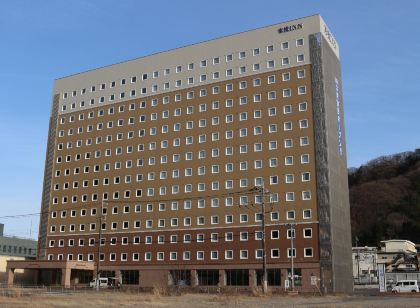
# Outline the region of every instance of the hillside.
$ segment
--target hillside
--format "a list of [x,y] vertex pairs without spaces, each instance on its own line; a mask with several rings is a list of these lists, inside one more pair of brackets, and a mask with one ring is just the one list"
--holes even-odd
[[420,148],[412,152],[406,152],[377,158],[358,168],[349,168],[349,181],[351,216],[353,245],[356,235],[361,246],[368,245],[377,246],[380,240],[395,239],[407,239],[420,244]]

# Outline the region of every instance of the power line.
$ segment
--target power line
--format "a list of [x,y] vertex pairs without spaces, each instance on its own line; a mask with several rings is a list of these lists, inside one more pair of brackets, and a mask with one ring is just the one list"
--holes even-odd
[[[164,199],[151,199],[131,201],[113,201],[103,200],[108,204],[129,204],[152,203],[159,203],[181,201],[210,198],[231,196],[240,195],[244,195],[254,194],[253,188],[234,192],[224,193],[226,194],[208,195],[196,196],[180,198]],[[33,213],[0,216],[0,219],[23,218],[40,215],[49,214],[58,210],[67,210],[65,209],[52,209],[54,210],[44,211]],[[70,210],[91,206],[96,206],[101,204],[101,201],[85,203],[79,205],[71,206]],[[50,207],[54,207],[54,205],[50,205]],[[61,204],[65,207],[66,205]]]

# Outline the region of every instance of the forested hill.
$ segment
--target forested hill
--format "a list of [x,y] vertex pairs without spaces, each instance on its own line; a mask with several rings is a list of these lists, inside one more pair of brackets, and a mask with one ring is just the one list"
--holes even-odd
[[371,245],[378,246],[380,240],[397,239],[407,239],[420,244],[420,148],[412,152],[406,152],[377,158],[358,168],[349,168],[349,178],[350,200],[353,246],[357,235],[359,242],[359,246]]

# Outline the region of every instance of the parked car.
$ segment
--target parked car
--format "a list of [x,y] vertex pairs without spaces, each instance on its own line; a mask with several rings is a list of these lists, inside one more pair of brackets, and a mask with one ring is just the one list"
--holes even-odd
[[[107,288],[109,286],[109,282],[108,278],[104,277],[106,278],[99,278],[99,287],[102,288]],[[89,286],[93,288],[97,286],[97,281],[95,277],[90,283]]]
[[398,293],[417,292],[418,294],[419,290],[419,286],[417,280],[401,280],[396,283],[396,285],[392,288],[392,292],[394,293]]

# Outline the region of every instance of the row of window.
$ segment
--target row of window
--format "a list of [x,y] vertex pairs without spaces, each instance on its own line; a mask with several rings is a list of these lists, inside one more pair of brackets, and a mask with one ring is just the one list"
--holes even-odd
[[[81,159],[88,160],[92,158],[100,158],[103,153],[105,157],[110,157],[114,155],[117,156],[124,154],[132,154],[134,150],[133,145],[127,145],[125,149],[121,146],[117,146],[113,149],[97,150],[93,152],[85,152],[82,157],[82,153],[78,153],[74,154],[74,161],[80,161]],[[194,152],[186,152],[181,155],[180,153],[175,153],[171,155],[160,155],[160,158],[155,156],[150,156],[146,161],[148,165],[154,165],[160,161],[160,164],[175,163],[181,162],[184,158],[185,161],[190,161],[194,159]],[[73,157],[72,155],[65,155],[63,160],[63,156],[60,155],[56,157],[56,163],[59,164],[66,162],[71,162]],[[267,150],[278,150],[278,140],[271,140],[267,142]],[[283,148],[288,149],[294,147],[293,138],[287,138],[283,140]],[[299,146],[303,147],[309,145],[309,139],[307,136],[299,137]],[[244,154],[248,153],[249,147],[248,143],[239,145],[239,154]],[[207,155],[207,150],[200,150],[195,153],[198,159],[205,159]],[[253,144],[253,151],[256,152],[263,150],[263,143],[258,142]],[[152,151],[157,150],[157,142],[152,141],[148,143],[147,150]],[[211,151],[211,158],[220,157],[220,148],[213,148]],[[225,147],[225,155],[229,156],[233,155],[233,147]],[[160,149],[164,149],[168,147],[168,141],[163,139],[160,143]],[[144,158],[137,158],[137,167],[141,167],[145,165]],[[145,151],[144,144],[138,144],[137,151],[140,152]],[[129,162],[125,161],[126,168],[129,168],[133,166],[133,161]],[[212,132],[212,141],[219,135],[214,136]],[[260,131],[257,126],[255,132],[258,132]],[[199,142],[202,135],[198,135]],[[270,126],[269,130],[276,129]],[[77,172],[80,173],[80,166]],[[100,171],[100,169],[94,171],[96,172]]]
[[[184,201],[174,201],[170,202],[170,207],[166,202],[152,203],[148,203],[144,205],[145,209],[143,208],[147,213],[153,212],[155,210],[163,212],[169,209],[172,211],[177,211],[180,209],[188,210],[192,209],[194,201],[185,199]],[[110,207],[110,214],[128,214],[132,212],[137,213],[142,213],[142,204],[135,204],[133,205],[114,206]],[[62,218],[66,218],[69,211],[71,217],[77,217],[77,211],[73,209],[71,210],[62,210],[60,216]],[[206,207],[206,199],[200,198],[195,201],[197,209],[202,209]],[[221,202],[219,198],[212,198],[209,200],[210,207],[215,208],[219,207]],[[224,205],[229,207],[234,205],[234,197],[226,197],[224,200]],[[304,209],[302,213],[302,218],[307,219],[311,218],[311,209]],[[248,214],[240,214],[240,222],[248,222]],[[295,211],[293,210],[287,212],[288,219],[295,219]],[[90,216],[96,216],[98,213],[96,207],[90,209]],[[88,212],[86,209],[82,208],[80,211],[80,217],[87,216]],[[108,208],[106,202],[104,207],[102,209],[102,215],[108,215]],[[271,217],[272,220],[278,220],[278,212],[272,212]],[[51,211],[51,218],[53,219],[58,217],[57,211]],[[233,222],[233,215],[226,215],[226,221],[230,221]],[[261,215],[260,213],[255,216],[255,221],[261,221]],[[257,197],[255,202],[261,203],[261,197]]]
[[[257,136],[263,134],[263,126],[255,126],[250,129],[246,127],[239,128],[235,130],[217,131],[206,134],[206,133],[193,136],[177,137],[170,140],[169,139],[161,140],[158,144],[155,140],[148,143],[148,150],[156,150],[158,145],[163,149],[171,147],[178,147],[184,145],[190,145],[194,144],[194,138],[199,145],[205,143],[208,141],[214,142],[233,139],[236,131],[239,138],[249,137],[247,135]],[[66,144],[62,143],[57,143],[57,150],[60,151],[73,148],[73,143],[77,147],[81,147],[83,143],[82,139],[76,142],[68,141]],[[309,123],[308,119],[300,119],[302,120],[297,120],[299,129],[305,129],[309,128]],[[278,133],[278,124],[268,124],[267,130],[269,134]],[[293,131],[293,121],[285,121],[283,124],[283,131]],[[147,137],[145,128],[138,131],[139,138]],[[127,134],[127,139],[133,139],[135,135],[135,131],[129,131]],[[124,133],[117,133],[116,136],[117,141],[124,140]],[[308,145],[308,137],[302,137],[301,140],[302,145]],[[92,157],[91,152],[86,152],[84,156],[87,160]],[[92,138],[87,138],[85,144],[88,145],[92,145]],[[152,137],[157,132],[156,128],[151,128],[150,131]],[[107,135],[106,142],[112,142],[112,135]],[[98,136],[96,139],[97,144],[102,143],[102,137]],[[138,144],[138,151],[144,150],[144,145]],[[100,157],[100,149],[95,152],[96,157]],[[262,143],[259,142],[257,147],[262,150]],[[111,151],[109,148],[108,154],[107,156],[111,156]],[[132,153],[133,147],[128,148]],[[116,154],[122,154],[122,147],[121,152]],[[251,130],[250,134],[247,132]],[[273,142],[278,142],[274,140]]]
[[[213,101],[211,104],[211,110],[219,110],[223,105],[227,108],[231,108],[234,107],[234,99],[229,98],[225,100],[224,104],[221,104],[220,101]],[[108,115],[115,115],[117,109],[119,113],[123,113],[126,105],[122,104],[117,107],[108,107],[107,112]],[[248,96],[240,96],[238,101],[239,105],[244,105],[248,103]],[[292,113],[292,105],[285,105],[283,108],[283,114]],[[200,103],[198,107],[200,112],[204,112],[207,111],[207,103]],[[276,107],[268,108],[268,116],[274,116],[277,114]],[[150,100],[150,107],[154,107],[158,106],[159,101],[157,97]],[[260,93],[258,93],[253,95],[253,102],[260,102],[262,98]],[[182,108],[177,108],[173,110],[173,116],[181,116],[182,112]],[[307,111],[307,104],[305,102],[299,104],[299,111]],[[189,115],[193,114],[194,106],[188,106],[186,109],[186,114]],[[97,118],[101,117],[105,115],[105,110],[100,108],[97,112]],[[92,119],[96,116],[94,110],[87,113],[87,119]],[[129,103],[129,111],[135,111],[137,103]],[[85,113],[79,113],[78,118],[79,122],[85,120]],[[141,101],[138,108],[142,109],[146,108],[146,101]],[[75,122],[76,116],[71,114],[68,118],[70,123]],[[165,96],[162,100],[163,104],[169,104],[169,96]],[[60,124],[65,124],[67,116],[62,116],[60,119]],[[274,92],[271,91],[267,93],[267,98],[275,96]],[[164,111],[162,114],[162,118],[166,118],[166,112],[169,117],[169,111]],[[128,120],[128,124],[134,124],[134,118]],[[143,122],[147,118],[144,116],[138,121]],[[300,89],[302,93],[306,90],[303,85]],[[177,99],[181,99],[181,97],[174,96]],[[261,116],[261,111],[258,112]],[[155,116],[157,120],[157,115]],[[286,94],[288,94],[286,90]]]
[[[87,146],[92,145],[94,139],[96,144],[100,144],[104,141],[108,143],[113,141],[112,135],[107,135],[106,138],[98,135],[95,139],[87,138],[84,143],[82,139],[76,142],[76,147],[81,147],[83,143]],[[227,140],[233,138],[233,130],[228,130],[223,132],[218,131],[210,133],[208,133],[209,137],[211,134],[211,141],[219,141],[223,135],[224,135]],[[150,127],[148,130],[142,129],[138,131],[138,137],[156,136],[159,131],[157,127]],[[250,133],[255,136],[263,134],[264,127],[260,125],[249,127]],[[274,133],[278,132],[278,124],[274,123],[267,124],[267,133]],[[303,119],[299,120],[296,120],[300,129],[304,129],[309,127],[308,119]],[[283,131],[291,131],[293,128],[293,121],[283,121]],[[245,127],[238,129],[239,137],[244,137],[248,136],[248,127]],[[192,130],[194,127],[194,121],[186,121],[184,124],[186,130]],[[199,134],[197,139],[199,143],[205,143],[207,139],[207,134],[203,134]],[[230,123],[234,122],[234,115],[229,114],[225,116],[225,123]],[[198,121],[198,128],[205,128],[207,123],[206,119],[202,119]],[[175,123],[173,126],[173,132],[177,132],[181,131],[181,123]],[[247,121],[247,113],[245,112],[239,114],[239,121]],[[211,122],[213,126],[220,124],[220,117],[213,117]],[[169,125],[162,125],[161,130],[162,134],[165,134],[169,132]],[[124,133],[117,133],[115,136],[117,141],[124,140]],[[161,140],[161,148],[166,148],[170,144],[168,140]],[[129,139],[133,139],[135,135],[135,131],[128,131],[126,138]],[[193,136],[185,136],[185,142],[193,142]],[[97,128],[97,132],[103,129],[103,123],[98,123]],[[64,143],[58,143],[58,150],[62,150],[64,147]],[[59,137],[64,137],[65,135],[64,130],[59,131]],[[83,133],[83,127],[78,127],[77,134]],[[72,148],[73,144],[70,140],[67,143],[67,148]],[[68,136],[73,135],[73,129],[68,129]],[[107,124],[107,128],[112,128],[112,120]],[[87,127],[87,132],[90,132],[94,129]],[[181,140],[181,138],[174,138],[174,140]],[[173,141],[172,144],[175,144],[179,142]],[[151,147],[149,142],[149,151]]]
[[[189,244],[193,242],[196,243],[203,243],[209,241],[213,243],[221,241],[230,242],[234,241],[236,236],[238,241],[245,241],[252,240],[253,236],[255,241],[259,241],[263,239],[263,231],[250,232],[244,231],[237,234],[230,232],[226,232],[222,238],[219,235],[219,233],[211,233],[209,238],[205,238],[205,234],[201,233],[196,234],[195,238],[190,234],[184,234],[179,242],[179,236],[174,234],[169,236],[169,240],[165,240],[165,235],[158,235],[154,237],[157,244],[175,244],[180,243]],[[113,246],[118,245],[148,245],[153,244],[153,236],[144,236],[144,240],[142,242],[140,236],[133,236],[131,243],[128,237],[121,237],[121,241],[116,237],[112,237],[107,241],[105,238],[101,238],[100,245],[102,246],[109,245]],[[85,238],[79,238],[78,242],[73,239],[67,239],[67,246],[64,239],[54,240],[49,240],[49,247],[70,247],[76,246],[83,247],[85,244]],[[304,228],[302,231],[302,237],[306,239],[312,238],[312,228]],[[281,239],[279,230],[270,230],[270,240],[279,240]],[[286,235],[286,239],[296,238],[296,234],[295,229],[287,229]],[[94,246],[98,244],[98,238],[89,238],[87,240],[88,246]]]
[[[183,122],[185,129],[193,129],[195,123],[196,123],[196,127],[203,128],[207,127],[207,123],[211,123],[212,126],[219,126],[222,122],[220,116],[215,116],[208,119],[204,118],[195,121],[191,120]],[[224,117],[224,123],[228,124],[234,122],[235,116],[237,117],[239,121],[246,121],[251,118],[247,111],[246,111],[235,114],[226,114]],[[71,128],[67,129],[67,136],[71,136],[75,134],[81,134],[85,131],[90,132],[94,131],[94,125],[88,125],[85,130],[83,126],[78,127],[77,129]],[[149,135],[156,135],[160,130],[162,134],[168,133],[170,131],[168,123],[160,126],[160,129],[153,127],[149,128]],[[100,131],[106,128],[114,128],[114,121],[111,120],[106,123],[100,122],[96,124],[96,131]],[[262,113],[261,109],[256,109],[252,111],[252,119],[262,119]],[[277,107],[269,107],[267,110],[267,116],[272,117],[277,115]],[[292,113],[292,106],[291,104],[283,106],[283,114],[288,114]],[[183,125],[180,123],[174,123],[172,126],[172,132],[179,132]],[[298,104],[300,112],[307,111],[307,102],[303,102]],[[119,119],[115,122],[117,127],[120,127],[124,126],[125,119]],[[127,119],[127,125],[135,125],[135,119],[133,116]],[[188,106],[186,109],[187,116],[193,114],[193,106]],[[158,113],[151,113],[149,118],[153,121],[158,119]],[[140,115],[138,122],[142,123],[146,122],[146,115]],[[65,130],[60,130],[57,136],[61,138],[66,136]],[[181,108],[174,109],[174,116],[177,116],[181,115]],[[169,111],[162,111],[162,119],[169,117]],[[99,135],[96,139],[96,143],[98,144],[102,142],[102,137]],[[86,140],[86,145],[92,145],[92,139],[90,138]],[[105,142],[112,142],[112,136],[107,137]],[[83,113],[79,114],[79,119],[83,119]],[[278,124],[270,124],[274,126]]]
[[[272,259],[276,259],[280,258],[280,248],[272,248],[268,256]],[[303,257],[308,258],[314,257],[314,252],[312,247],[305,247],[303,250]],[[210,260],[218,260],[223,257],[219,255],[219,250],[213,250],[208,252]],[[234,250],[224,250],[224,260],[234,260]],[[250,258],[248,250],[239,250],[239,259],[245,260]],[[191,251],[183,251],[181,260],[188,261],[192,260],[192,256]],[[296,248],[287,248],[287,258],[296,258]],[[200,261],[205,260],[205,251],[197,251],[195,260]],[[165,261],[165,252],[157,252],[155,261]],[[254,259],[263,259],[263,249],[256,249]],[[144,261],[152,261],[153,252],[144,252]],[[174,261],[178,260],[178,252],[169,252],[169,260]],[[140,261],[140,257],[141,253],[137,252],[133,252],[131,261]],[[117,253],[110,253],[108,261],[113,262],[117,261]],[[120,261],[124,262],[128,261],[128,253],[120,253]],[[94,261],[94,254],[87,254],[87,261]],[[84,261],[84,254],[77,254],[77,261]],[[54,254],[48,254],[48,260],[54,260]],[[57,260],[63,260],[63,254],[57,254]],[[105,261],[105,254],[100,254],[100,261]],[[67,256],[68,260],[73,260],[73,254],[68,254]]]
[[[171,68],[164,68],[166,69],[153,71],[151,74],[147,73],[140,74],[140,76],[133,76],[129,78],[123,78],[118,82],[122,86],[126,85],[130,82],[132,84],[137,83],[138,79],[144,81],[150,78],[156,79],[160,77],[160,73],[167,77],[171,72]],[[180,65],[175,66],[174,73],[182,73],[186,67],[186,71],[193,71],[196,67],[195,63],[189,63],[184,66]],[[69,93],[64,91],[61,98],[66,99],[70,97],[76,97],[78,93],[75,89]],[[97,89],[102,90],[106,89],[107,83],[101,83],[98,87],[95,85],[90,87],[90,92],[96,92]],[[199,68],[206,68],[210,61],[204,59],[199,62]],[[221,57],[215,57],[211,59],[211,63],[216,66],[221,63]],[[241,60],[247,58],[247,51],[240,51],[237,58]],[[255,48],[251,51],[253,56],[258,56],[262,53],[260,48]],[[281,50],[289,50],[289,42],[287,41],[281,43]],[[274,45],[269,45],[265,47],[267,54],[274,52]],[[229,54],[224,57],[226,63],[233,61],[233,54]],[[296,62],[304,62],[304,56],[302,53],[296,56]],[[303,46],[303,38],[296,39],[296,47]],[[289,59],[287,56],[282,59],[282,65],[289,65]],[[117,86],[117,82],[112,80],[109,84],[109,88],[113,88]],[[87,89],[83,87],[80,91],[80,95],[83,95],[87,93]]]
[[[246,161],[241,161],[237,163],[239,171],[246,171],[252,168],[256,170],[263,168],[264,162],[262,159],[252,160],[253,165]],[[83,174],[81,173],[87,174],[91,172],[101,172],[101,165],[95,165],[92,169],[88,166],[80,167],[76,167],[72,170],[74,175]],[[170,174],[173,179],[181,177],[180,169],[174,169],[170,172],[163,170],[158,171],[161,179],[168,179]],[[267,160],[268,166],[271,168],[275,168],[279,166],[278,157],[272,157]],[[290,166],[294,165],[294,155],[284,156],[284,166]],[[309,154],[300,154],[300,164],[309,164]],[[221,171],[217,164],[213,164],[207,167],[211,170],[211,173],[217,173]],[[160,162],[153,156],[147,160],[149,166],[153,166]],[[206,175],[206,166],[201,166],[197,168],[197,175]],[[115,171],[120,169],[124,166],[119,160],[113,163]],[[203,160],[206,156],[206,150],[198,151],[198,158]],[[137,167],[143,167],[145,164],[143,158],[138,158],[136,164]],[[125,164],[125,168],[131,168],[135,165],[132,160],[127,160]],[[103,167],[103,171],[111,171],[111,163],[105,163]],[[164,164],[168,163],[168,157],[166,155],[161,156],[160,163]],[[136,181],[139,182],[143,181],[143,174],[136,174]],[[63,175],[68,177],[71,173],[71,169],[64,169]],[[192,154],[187,156],[186,161],[193,160],[192,152],[187,152],[186,155],[190,153]],[[62,175],[61,170],[55,170],[55,177],[59,177]],[[228,168],[234,169],[235,163],[228,162]],[[127,184],[131,182],[131,175],[125,179]],[[106,184],[103,185],[109,185],[109,180],[104,180]],[[230,154],[225,154],[229,156],[233,154],[233,149]],[[258,147],[256,152],[260,152]],[[211,156],[215,158],[220,156]],[[177,162],[177,156],[174,161]],[[148,179],[150,178],[148,174]]]
[[[184,217],[183,219],[175,218],[166,219],[162,218],[156,220],[158,228],[166,228],[166,222],[169,221],[171,227],[188,227],[192,226],[192,217]],[[119,224],[119,222],[102,223],[101,230],[107,230],[107,226],[110,226],[110,230],[116,230],[121,229],[126,230],[130,229],[130,221],[124,221]],[[91,223],[89,224],[79,224],[78,231],[84,232],[85,231],[97,231],[97,223]],[[66,225],[50,225],[50,233],[61,232],[66,232]],[[196,216],[196,226],[202,226],[206,225],[206,216]],[[218,215],[213,215],[208,217],[212,226],[221,223]],[[294,220],[296,217],[296,213],[294,210],[286,211],[286,220]],[[248,214],[239,214],[239,223],[250,223]],[[280,221],[280,216],[279,212],[271,212],[270,217],[271,221]],[[234,215],[229,214],[225,216],[225,224],[234,224]],[[303,219],[310,219],[312,216],[310,209],[305,209],[302,213]],[[153,219],[144,220],[145,229],[149,229],[153,228]],[[260,223],[263,218],[262,213],[255,213],[254,220],[255,223]],[[132,223],[131,228],[140,229],[142,224],[140,220],[136,220]],[[71,223],[68,227],[68,231],[72,232],[76,232],[76,225]]]
[[[194,158],[194,152],[187,152],[182,154],[176,153],[170,155],[150,156],[146,159],[140,157],[133,161],[132,159],[125,160],[125,164],[122,164],[121,161],[113,161],[115,169],[127,168],[148,166],[152,166],[159,164],[177,163],[181,162],[183,156],[185,161],[192,161]],[[271,140],[265,143],[258,142],[250,145],[246,144],[239,145],[239,154],[245,154],[255,152],[260,152],[264,150],[264,143],[268,151],[273,151],[279,149],[277,140]],[[112,157],[112,150],[107,148],[104,152],[97,150],[93,152],[84,152],[83,160],[89,160],[92,158],[101,158],[103,152],[105,157]],[[199,150],[195,153],[198,160],[207,158],[207,150]],[[293,139],[283,139],[283,148],[288,149],[293,147]],[[214,158],[220,157],[220,148],[213,148],[211,151],[211,157]],[[89,168],[76,167],[73,174],[80,174],[82,168],[84,173],[89,173]],[[309,144],[308,137],[300,137],[300,147],[305,146]],[[234,152],[233,147],[225,147],[225,156],[232,156]],[[293,156],[285,156],[285,165],[293,165]],[[123,155],[123,147],[115,147],[115,156]],[[259,169],[263,166],[261,160],[254,160],[255,169]],[[149,142],[149,151],[157,150],[156,142]],[[74,155],[74,161],[79,161],[83,158],[81,152]],[[133,147],[129,145],[126,149],[128,155],[133,153]],[[72,162],[72,155],[65,155],[65,162]],[[64,162],[62,156],[57,156],[56,163],[60,164]],[[246,170],[248,166],[248,162],[244,161],[240,170]],[[217,165],[213,165],[212,169],[212,173],[219,173]],[[205,175],[205,167],[203,166],[199,171],[199,175]],[[160,149],[166,149],[167,145],[163,139]],[[104,171],[108,171],[111,167],[110,163],[106,163],[109,165],[104,165]],[[231,166],[231,171],[233,171],[233,163],[229,162],[227,166]],[[56,177],[60,176],[60,170],[56,170]],[[93,172],[100,172],[100,165]],[[303,155],[303,159],[310,158]],[[302,164],[309,161],[302,160]],[[69,175],[66,171],[65,175]]]
[[[292,96],[292,88],[285,88],[280,91],[283,98],[287,98]],[[302,95],[306,94],[306,86],[298,86],[296,91],[297,95]],[[221,93],[221,87],[217,85],[212,87],[211,94],[213,95],[217,95]],[[277,90],[268,92],[267,100],[272,100],[277,98]],[[228,93],[234,91],[234,84],[225,84],[225,92]],[[192,90],[186,93],[186,99],[190,100],[195,98],[194,91]],[[247,81],[243,81],[239,83],[239,90],[243,90],[247,88]],[[200,89],[199,92],[199,96],[200,98],[204,97],[208,94],[206,89]],[[182,95],[178,93],[174,95],[174,101],[178,102],[182,101]],[[260,102],[262,98],[260,93],[254,95],[254,102]],[[114,94],[110,94],[107,101],[112,102],[118,97]],[[126,96],[126,92],[121,92],[119,96],[120,99],[124,99]],[[136,96],[136,90],[131,90],[130,94],[131,98]],[[106,99],[103,95],[99,100],[99,103],[104,103]],[[164,96],[163,105],[169,103],[169,96],[166,100]],[[95,105],[95,99],[91,99],[88,105]],[[86,105],[85,101],[81,101],[79,105],[80,107],[84,107]],[[70,109],[76,109],[76,103],[70,104]],[[253,87],[261,85],[259,83],[254,81],[259,79],[254,79]],[[62,111],[67,111],[67,105],[62,105]],[[146,94],[146,88],[142,88],[142,94]],[[165,88],[169,89],[170,85],[166,82]],[[157,87],[156,90],[152,89],[152,92],[157,92]]]
[[12,254],[16,254],[31,255],[36,255],[36,249],[32,248],[28,248],[23,246],[9,245],[0,245],[0,252]]
[[[83,180],[79,186],[79,181],[73,181],[71,187],[69,182],[64,182],[62,185],[62,190],[67,190],[71,188],[76,189],[80,187],[84,188],[89,187],[89,180]],[[156,179],[164,180],[167,179],[167,174],[165,170],[160,172],[149,172],[147,178],[148,181],[152,181]],[[295,178],[294,174],[284,174],[284,184],[291,184],[295,182]],[[247,178],[242,178],[238,180],[240,187],[247,187],[251,186],[252,182]],[[275,175],[271,175],[269,178],[269,185],[276,185],[280,183],[279,176]],[[310,182],[310,172],[301,172],[300,176],[301,182]],[[262,186],[263,179],[260,177],[255,177],[253,183],[255,184],[252,186]],[[185,168],[184,170],[185,178],[193,175],[193,168]],[[123,183],[120,176],[114,176],[113,180],[113,184],[117,185]],[[233,187],[233,180],[225,180],[225,190]],[[92,179],[92,186],[95,187],[100,186],[101,184],[99,179]],[[233,172],[233,164],[229,163],[226,166],[226,172]],[[219,173],[219,165],[212,165],[212,173]],[[110,178],[103,178],[102,185],[110,185]],[[125,176],[125,183],[127,184],[131,183],[131,176]],[[54,186],[54,191],[60,190],[59,184],[57,182]],[[200,167],[199,166],[198,171],[201,175]],[[188,190],[185,186],[185,191],[189,191]],[[159,177],[156,176],[160,173]],[[184,184],[187,185],[193,185],[191,184]]]
[[[183,192],[180,189],[181,185],[173,185],[169,186],[161,186],[159,188],[150,187],[146,189],[147,196],[151,197],[157,195],[163,196],[170,192],[173,195]],[[113,200],[117,200],[121,197],[127,199],[132,198],[131,190],[125,190],[121,196],[119,191],[114,191],[111,196]],[[68,196],[61,197],[61,204],[67,204],[68,202],[77,203],[78,201],[78,195],[73,195],[70,200]],[[284,200],[287,202],[293,202],[297,200],[295,197],[295,192],[284,192]],[[212,181],[209,186],[211,186],[209,190],[216,191],[222,189],[219,181]],[[311,191],[307,190],[301,192],[301,200],[306,201],[311,200]],[[194,186],[193,184],[184,184],[184,193],[189,193],[193,192]],[[206,183],[198,183],[196,187],[198,192],[206,192]],[[270,202],[279,202],[279,193],[270,193]],[[242,196],[238,199],[240,200],[240,205],[247,205],[250,203],[248,196]],[[225,189],[229,190],[234,188],[233,180],[227,180],[225,183]],[[98,193],[93,193],[90,199],[94,202],[99,202]],[[136,189],[135,191],[136,197],[143,197],[143,189]],[[108,192],[102,192],[102,199],[106,201],[110,198]],[[82,195],[81,202],[88,202],[88,195]],[[53,197],[53,204],[55,205],[59,204],[59,197]],[[258,201],[258,195],[254,198]]]

